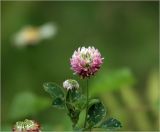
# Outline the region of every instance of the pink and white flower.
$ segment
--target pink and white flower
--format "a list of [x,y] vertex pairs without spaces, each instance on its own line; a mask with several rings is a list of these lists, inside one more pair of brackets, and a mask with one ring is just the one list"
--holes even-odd
[[82,48],[78,48],[78,50],[74,52],[74,55],[73,53],[71,60],[70,58],[71,68],[75,73],[76,74],[80,75],[82,78],[89,77],[92,75],[94,75],[100,68],[103,62],[103,59],[105,58],[102,58],[100,53],[97,48],[96,50],[94,47],[90,47],[86,48],[84,47],[80,47]]
[[32,120],[25,119],[24,121],[20,121],[16,122],[16,123],[13,128],[12,131],[15,132],[41,132],[40,127],[40,125],[36,122]]

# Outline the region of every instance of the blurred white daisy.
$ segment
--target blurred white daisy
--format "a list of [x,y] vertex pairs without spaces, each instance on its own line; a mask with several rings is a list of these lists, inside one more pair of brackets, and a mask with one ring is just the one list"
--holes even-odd
[[34,45],[38,44],[38,42],[42,41],[40,40],[48,39],[55,36],[57,32],[57,26],[55,24],[51,23],[47,23],[39,27],[29,26],[27,26],[23,28],[17,33],[14,35],[13,42],[14,40],[13,44],[18,47],[24,47],[28,45]]

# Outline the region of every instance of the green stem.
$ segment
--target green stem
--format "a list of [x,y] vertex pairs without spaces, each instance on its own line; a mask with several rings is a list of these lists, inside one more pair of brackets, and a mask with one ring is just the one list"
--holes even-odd
[[89,82],[87,78],[87,91],[86,95],[87,93],[87,98],[86,111],[85,119],[84,128],[86,128],[87,120],[88,107],[88,102],[89,96],[88,83]]

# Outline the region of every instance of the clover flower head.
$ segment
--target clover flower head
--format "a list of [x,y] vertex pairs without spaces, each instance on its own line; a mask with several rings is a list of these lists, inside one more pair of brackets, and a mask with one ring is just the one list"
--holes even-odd
[[63,82],[63,87],[68,90],[77,89],[79,88],[79,85],[77,81],[72,79],[69,79]]
[[32,131],[36,132],[40,132],[40,125],[36,122],[32,120],[25,119],[24,121],[20,121],[16,122],[16,123],[13,128],[13,130],[12,128],[13,132],[34,132]]
[[71,68],[75,73],[76,74],[80,75],[82,78],[89,77],[92,75],[94,75],[100,68],[103,62],[103,59],[105,58],[102,58],[100,52],[98,50],[93,47],[88,46],[90,47],[87,48],[83,47],[78,48],[78,50],[74,52],[70,60]]

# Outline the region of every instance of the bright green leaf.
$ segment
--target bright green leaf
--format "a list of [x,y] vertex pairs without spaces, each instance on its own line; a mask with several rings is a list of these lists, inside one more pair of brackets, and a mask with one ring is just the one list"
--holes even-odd
[[45,91],[51,95],[51,97],[56,98],[58,97],[63,98],[64,96],[64,94],[61,88],[61,87],[54,83],[50,82],[46,83],[44,83],[43,86]]
[[96,125],[105,117],[106,113],[106,111],[104,105],[99,101],[100,100],[94,99],[90,101],[88,111],[87,118],[87,122],[90,128],[91,127],[92,127]]
[[116,119],[112,118],[109,119],[103,122],[100,126],[101,128],[110,129],[114,129],[122,127],[121,123],[119,123],[121,122]]
[[89,102],[89,106],[90,106],[96,103],[100,102],[100,100],[98,99],[90,99]]

